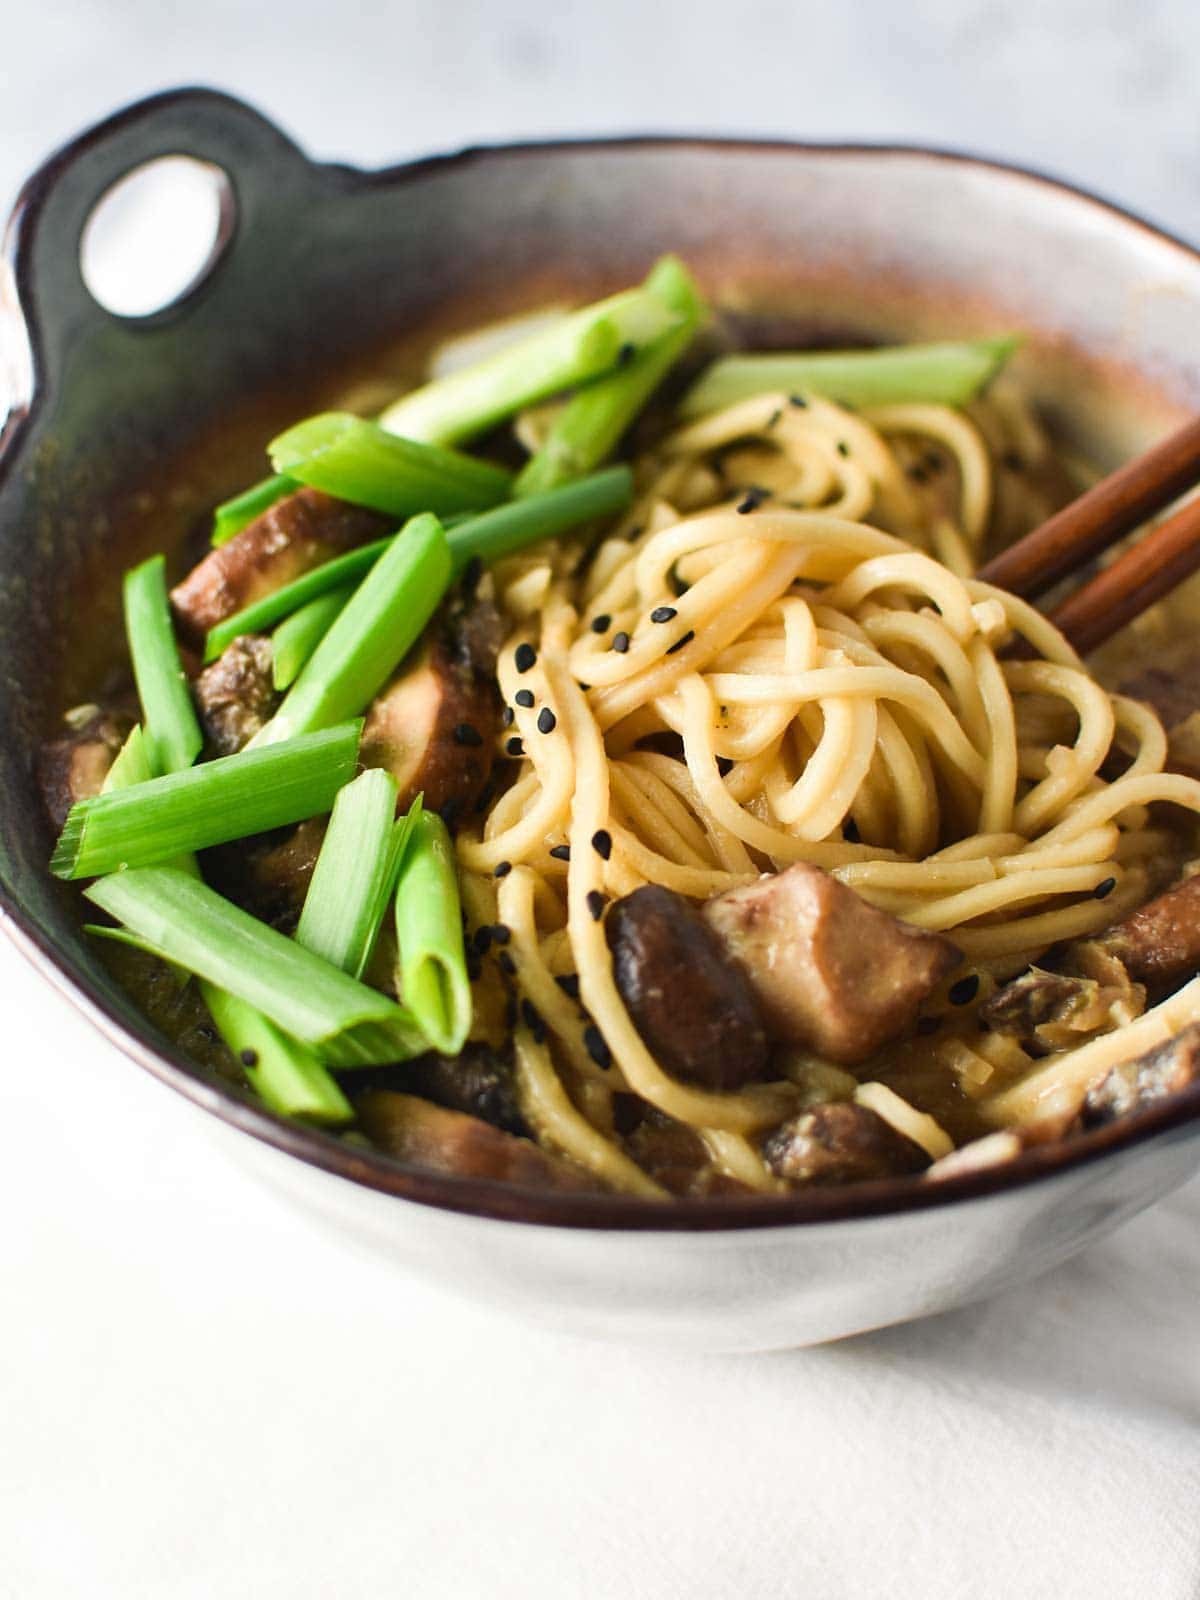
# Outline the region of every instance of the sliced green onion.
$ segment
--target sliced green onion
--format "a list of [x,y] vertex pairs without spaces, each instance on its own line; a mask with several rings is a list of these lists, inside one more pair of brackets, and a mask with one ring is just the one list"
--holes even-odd
[[273,684],[275,689],[281,692],[289,688],[353,593],[354,585],[348,584],[312,599],[280,623],[272,636]]
[[152,779],[155,775],[149,752],[148,745],[140,725],[134,725],[109,769],[100,792],[105,793],[129,788]]
[[125,625],[143,717],[143,734],[150,762],[157,773],[171,773],[190,767],[204,743],[175,640],[167,592],[164,557],[158,554],[125,574],[123,590]]
[[1021,341],[1016,335],[975,340],[906,345],[859,351],[731,356],[716,361],[684,397],[679,410],[684,417],[697,417],[767,392],[809,393],[856,407],[918,401],[958,406],[972,400],[1000,369]]
[[429,513],[412,519],[385,551],[320,642],[271,721],[255,737],[251,745],[265,745],[334,725],[363,711],[422,632],[449,585],[452,565],[446,535],[437,517]]
[[322,1126],[344,1126],[354,1121],[353,1109],[333,1077],[310,1048],[287,1036],[274,1024],[240,998],[202,979],[199,990],[228,1049],[242,1064],[249,1082],[264,1103],[276,1112]]
[[568,388],[599,377],[616,366],[628,346],[639,349],[661,337],[675,325],[677,318],[658,297],[641,288],[625,291],[580,310],[474,364],[432,382],[391,404],[379,418],[382,428],[410,439],[443,445],[467,439],[533,403]]
[[486,509],[509,496],[512,475],[500,467],[445,448],[401,438],[370,421],[345,413],[329,412],[302,421],[272,441],[267,450],[276,469],[344,501],[400,518],[427,511],[443,514]]
[[70,811],[50,862],[51,871],[62,879],[89,877],[168,860],[183,853],[238,839],[330,811],[338,790],[354,776],[361,724],[348,722],[265,749],[244,751],[124,789],[107,792],[77,802]]
[[354,977],[361,977],[370,959],[387,906],[394,877],[393,834],[397,796],[396,781],[383,769],[369,769],[340,791],[314,869],[295,936],[303,946]]
[[171,961],[247,1003],[291,1037],[310,1047],[325,1065],[341,1069],[408,1059],[429,1047],[406,1009],[306,950],[299,944],[232,904],[202,882],[170,867],[146,867],[113,874],[89,886],[84,894],[162,958]]
[[395,915],[399,952],[398,985],[403,1001],[435,1048],[444,1055],[457,1055],[464,1047],[472,1020],[472,1000],[466,965],[461,907],[454,851],[444,823],[436,813],[424,812],[417,823],[400,868]]
[[214,512],[214,525],[211,543],[215,548],[226,543],[279,500],[299,486],[294,480],[280,473],[262,481],[217,506]]
[[216,660],[234,639],[245,634],[266,631],[314,599],[358,581],[370,570],[393,542],[395,535],[390,535],[324,563],[246,607],[215,626],[206,636],[205,663]]
[[540,494],[508,503],[463,523],[449,532],[448,542],[457,571],[474,556],[489,564],[530,544],[565,531],[585,521],[619,512],[630,503],[633,493],[633,476],[628,468],[620,465]]
[[707,307],[684,264],[670,255],[657,264],[644,285],[682,319],[680,325],[664,335],[623,366],[579,390],[558,415],[541,447],[518,476],[514,492],[519,496],[545,491],[589,473],[610,454],[642,408],[690,343]]

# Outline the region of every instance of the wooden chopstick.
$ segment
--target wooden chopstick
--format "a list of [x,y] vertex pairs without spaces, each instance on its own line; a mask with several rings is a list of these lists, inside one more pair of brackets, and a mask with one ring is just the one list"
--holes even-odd
[[[1042,594],[1070,572],[1078,569],[1200,481],[1200,421],[1198,417],[1138,458],[1108,476],[1039,527],[994,558],[977,574],[980,578],[1028,599]],[[1194,565],[1172,578],[1168,588],[1193,569]],[[1101,577],[1118,572],[1126,557]],[[1152,598],[1159,598],[1167,589],[1158,589]],[[1178,557],[1179,547],[1170,545],[1170,551]]]
[[1200,568],[1200,499],[1191,499],[1171,517],[1137,541],[1115,561],[1050,612],[1050,618],[1081,655],[1087,655],[1138,614]]

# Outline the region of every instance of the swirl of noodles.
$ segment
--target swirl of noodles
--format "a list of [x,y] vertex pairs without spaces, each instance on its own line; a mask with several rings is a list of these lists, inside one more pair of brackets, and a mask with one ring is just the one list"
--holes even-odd
[[[498,568],[498,590],[514,626],[498,671],[521,743],[510,786],[492,803],[479,832],[458,841],[469,903],[494,903],[512,931],[518,1079],[528,1118],[541,1137],[620,1190],[658,1192],[613,1134],[612,1095],[629,1092],[700,1133],[715,1164],[758,1189],[776,1186],[750,1141],[796,1102],[786,1081],[720,1094],[676,1082],[653,1060],[620,999],[606,943],[602,907],[648,882],[700,900],[801,860],[828,869],[867,901],[919,927],[949,934],[978,972],[1005,976],[1059,941],[1098,931],[1147,897],[1153,847],[1142,840],[1147,806],[1163,800],[1200,812],[1200,781],[1164,772],[1166,736],[1146,707],[1103,691],[1050,623],[1025,603],[969,576],[991,501],[991,459],[975,425],[962,414],[926,405],[854,414],[822,401],[763,396],[682,429],[637,467],[641,495],[631,514],[582,561],[578,545],[549,545]],[[899,440],[932,439],[956,461],[957,506],[922,502],[905,471]],[[533,644],[537,663],[519,674],[516,647]],[[1009,659],[1002,651],[1019,635],[1034,659]],[[558,980],[578,979],[578,1004]]]

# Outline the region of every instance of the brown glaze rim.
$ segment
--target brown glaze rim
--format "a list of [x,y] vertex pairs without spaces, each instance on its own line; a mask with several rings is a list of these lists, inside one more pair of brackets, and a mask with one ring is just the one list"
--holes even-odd
[[[278,1151],[355,1184],[420,1204],[491,1220],[571,1228],[625,1231],[697,1232],[824,1223],[915,1211],[970,1200],[1053,1178],[1171,1135],[1200,1137],[1200,1083],[1156,1106],[1080,1137],[1034,1148],[1001,1165],[943,1180],[895,1179],[780,1196],[659,1201],[616,1195],[555,1192],[419,1170],[285,1120],[198,1075],[194,1065],[143,1027],[131,1026],[102,991],[69,970],[70,955],[56,946],[0,883],[0,926],[45,978],[131,1059],[200,1108]],[[371,171],[338,165],[324,168],[352,187],[396,186],[448,168],[516,155],[648,147],[811,155],[918,158],[1002,174],[1096,206],[1109,217],[1181,252],[1200,267],[1200,251],[1139,215],[1044,172],[948,148],[910,144],[831,143],[653,134],[484,145]],[[22,189],[12,216],[37,209],[64,169],[114,128],[158,108],[189,100],[221,103],[244,114],[248,107],[231,97],[209,89],[177,89],[127,106],[56,152]],[[36,414],[44,376],[37,326],[29,327],[31,388],[0,427],[0,488],[17,439]],[[25,300],[20,271],[15,274],[18,305]],[[188,296],[203,290],[203,274]]]

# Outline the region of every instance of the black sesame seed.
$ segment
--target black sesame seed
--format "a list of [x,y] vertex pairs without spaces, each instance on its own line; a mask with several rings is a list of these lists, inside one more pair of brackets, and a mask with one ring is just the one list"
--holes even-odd
[[496,780],[494,776],[489,776],[488,780],[484,785],[473,808],[474,814],[481,814],[487,809],[495,795],[496,785]]
[[677,608],[664,605],[655,608],[650,615],[650,622],[657,624],[664,624],[674,619],[677,614]]
[[466,963],[467,973],[470,982],[474,982],[478,981],[482,974],[482,966],[478,958],[473,955],[468,955]]
[[524,753],[523,740],[519,737],[515,736],[506,741],[505,750],[511,757],[521,757]]
[[554,847],[550,849],[549,854],[554,859],[566,862],[570,861],[570,849],[569,845],[563,844]]
[[464,722],[457,725],[453,731],[454,744],[465,747],[480,747],[483,743],[483,738],[479,731],[472,725]]
[[537,718],[537,727],[539,732],[544,735],[551,733],[557,725],[557,719],[555,713],[548,707],[543,707]]
[[512,725],[515,718],[515,714],[512,707],[507,705],[503,708],[501,721],[504,727],[508,727]]
[[608,1069],[612,1063],[612,1058],[610,1049],[599,1029],[593,1024],[589,1024],[584,1030],[583,1041],[589,1055],[596,1064],[603,1069]]
[[523,998],[521,1002],[521,1012],[522,1018],[537,1042],[542,1042],[547,1034],[545,1024],[536,1008],[528,998]]
[[565,974],[556,976],[555,981],[563,993],[573,1000],[578,1000],[580,993],[580,981],[577,974]]
[[794,408],[804,409],[808,407],[808,402],[806,398],[798,394],[791,394],[789,397],[789,402]]
[[626,366],[634,359],[637,353],[636,344],[626,340],[620,347],[618,351],[616,364],[618,368]]
[[597,634],[602,634],[608,631],[611,625],[612,617],[608,614],[600,614],[592,619],[590,626],[592,631]]
[[529,709],[535,704],[535,697],[533,692],[527,689],[523,689],[516,692],[514,698],[516,705],[524,709]]
[[719,755],[716,759],[716,764],[719,775],[723,778],[731,772],[735,764],[733,760]]
[[524,673],[530,670],[536,663],[537,655],[535,650],[531,644],[524,642],[517,647],[514,656],[514,663],[518,673]]
[[948,998],[953,1005],[962,1006],[970,1003],[977,995],[980,985],[980,979],[978,974],[971,974],[953,983],[948,992]]
[[747,514],[757,510],[767,497],[767,491],[760,488],[755,487],[750,489],[736,507],[736,511],[740,514]]
[[507,1028],[511,1030],[515,1025],[517,1017],[517,1005],[515,997],[510,994],[507,999],[505,1011],[505,1024]]
[[607,902],[604,894],[597,890],[588,891],[586,899],[588,909],[594,921],[599,921],[603,914]]
[[1093,898],[1100,900],[1107,898],[1113,891],[1116,887],[1117,880],[1110,876],[1097,885],[1093,892]]
[[859,843],[861,839],[860,832],[856,823],[852,817],[845,819],[842,830],[844,841],[851,843]]
[[240,1051],[240,1060],[243,1065],[248,1068],[252,1068],[258,1064],[259,1057],[257,1051],[248,1048]]
[[619,631],[613,638],[610,648],[617,653],[625,653],[629,650],[630,644],[630,635],[624,631]]
[[493,933],[492,928],[484,924],[476,930],[472,940],[472,948],[476,954],[482,956],[491,948]]
[[841,457],[848,457],[850,454],[850,448],[847,442],[843,440],[837,442],[837,451]]
[[448,829],[453,829],[460,817],[464,809],[464,801],[462,797],[457,795],[449,798],[439,809],[439,814]]
[[783,414],[782,408],[778,408],[772,414],[766,424],[767,431],[774,429],[778,425],[782,418]]
[[506,946],[511,942],[512,932],[510,927],[502,923],[497,923],[491,927],[492,942],[501,946]]
[[591,842],[596,852],[606,861],[611,857],[613,842],[611,834],[606,829],[602,829],[593,834]]
[[492,875],[497,878],[504,878],[512,871],[512,862],[504,860],[497,864]]
[[511,955],[507,950],[502,949],[499,953],[497,958],[499,966],[504,973],[511,976],[516,972],[516,964]]
[[666,654],[673,654],[682,649],[695,638],[694,630],[690,630],[666,649]]

